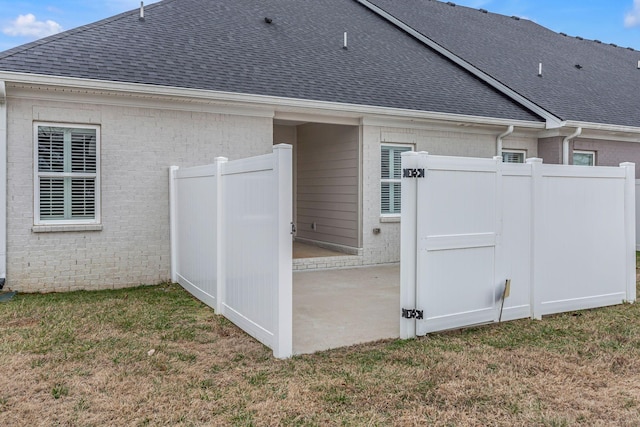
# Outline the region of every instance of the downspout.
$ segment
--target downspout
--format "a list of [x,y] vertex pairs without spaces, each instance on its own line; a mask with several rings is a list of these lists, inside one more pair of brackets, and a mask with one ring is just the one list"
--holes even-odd
[[7,235],[7,138],[8,130],[7,126],[8,120],[7,97],[5,81],[0,80],[0,290],[4,287],[6,279],[6,270],[7,264],[6,257]]
[[562,150],[563,148],[563,155],[562,157],[564,166],[565,165],[569,165],[569,142],[573,139],[581,135],[582,131],[582,127],[578,127],[574,133],[564,138],[563,143]]
[[506,131],[496,137],[496,148],[497,156],[498,156],[502,158],[503,144],[503,138],[504,138],[512,134],[514,130],[514,126],[513,125],[509,125]]

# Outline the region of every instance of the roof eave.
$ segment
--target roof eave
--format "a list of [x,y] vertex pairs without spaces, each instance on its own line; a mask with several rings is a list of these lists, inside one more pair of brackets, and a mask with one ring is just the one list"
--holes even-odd
[[415,120],[434,120],[461,123],[491,125],[513,125],[524,128],[537,129],[545,129],[544,122],[466,115],[429,111],[425,111],[366,105],[312,100],[208,90],[111,81],[0,71],[0,80],[12,83],[62,87],[85,90],[104,91],[135,95],[151,98],[178,98],[186,102],[213,102],[243,105],[252,108],[252,115],[259,115],[267,117],[276,117],[281,113],[294,112],[303,110],[311,113],[324,114],[350,114],[354,118],[369,116],[382,116]]

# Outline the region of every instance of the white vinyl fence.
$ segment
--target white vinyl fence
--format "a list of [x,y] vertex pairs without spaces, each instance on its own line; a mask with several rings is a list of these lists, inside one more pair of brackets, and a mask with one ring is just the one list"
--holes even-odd
[[640,208],[639,203],[640,205],[640,179],[637,179],[635,188],[636,198],[636,250],[640,252]]
[[174,166],[170,170],[172,265],[172,280],[179,283],[188,291],[273,350],[275,357],[284,358],[292,356],[292,146],[281,144],[274,147],[272,154],[232,161],[218,157],[212,165],[180,169]]
[[[423,153],[403,153],[401,244],[401,306],[404,310],[401,325],[401,338],[407,338],[435,331],[527,317],[537,318],[549,314],[635,301],[635,165],[626,162],[617,167],[597,167],[546,165],[539,159],[529,159],[526,164],[504,164],[500,159],[481,159],[433,156]],[[507,280],[511,281],[504,299]]]

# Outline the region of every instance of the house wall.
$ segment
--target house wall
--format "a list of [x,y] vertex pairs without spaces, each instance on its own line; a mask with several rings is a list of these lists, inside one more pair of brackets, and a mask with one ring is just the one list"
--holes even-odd
[[[634,162],[636,165],[636,177],[640,172],[640,144],[636,142],[632,142],[608,140],[589,138],[577,138],[569,142],[569,154],[570,160],[573,156],[573,150],[596,151],[596,166],[618,166],[623,162]],[[538,152],[544,163],[557,164],[562,164],[562,150],[563,136],[547,138],[541,138],[538,143]]]
[[[8,139],[7,286],[18,291],[59,291],[121,287],[162,282],[170,279],[170,256],[168,186],[168,167],[172,165],[187,166],[211,163],[219,155],[232,159],[272,152],[272,118],[223,114],[189,109],[206,108],[171,101],[171,107],[145,106],[144,100],[135,101],[143,106],[134,106],[115,97],[73,96],[77,101],[53,101],[51,93],[34,91],[27,98],[8,94]],[[63,122],[82,124],[97,124],[101,126],[101,175],[102,231],[34,232],[33,121]]]
[[634,162],[636,165],[636,176],[639,177],[640,169],[640,144],[636,142],[628,142],[604,140],[577,138],[570,144],[571,158],[573,150],[596,151],[596,165],[601,166],[618,166],[623,162]]
[[538,156],[543,159],[543,163],[556,164],[562,164],[562,145],[563,137],[559,136],[560,137],[540,138],[538,142]]
[[297,126],[296,178],[297,184],[297,237],[322,242],[356,248],[360,247],[359,232],[359,130],[357,126],[334,125],[312,123]]
[[[394,143],[411,144],[416,151],[425,151],[435,155],[442,155],[472,157],[492,157],[496,155],[496,137],[505,130],[480,130],[469,128],[465,131],[452,127],[450,129],[439,127],[414,129],[373,126],[364,126],[363,133],[363,264],[398,262],[400,258],[400,218],[381,218],[380,213],[380,143]],[[533,136],[513,134],[503,141],[503,148],[526,150],[528,158],[537,156],[537,139]],[[374,233],[374,229],[380,229],[379,233]]]

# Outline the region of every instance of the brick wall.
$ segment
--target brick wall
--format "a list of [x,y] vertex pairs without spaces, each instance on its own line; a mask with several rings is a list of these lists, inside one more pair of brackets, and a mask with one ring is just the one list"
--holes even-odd
[[570,150],[583,150],[596,152],[596,166],[619,166],[620,163],[627,162],[634,162],[636,165],[636,177],[640,177],[640,144],[632,142],[610,141],[578,138],[570,144]]
[[[175,109],[119,105],[112,99],[79,103],[39,100],[35,91],[29,99],[10,97],[8,101],[8,139],[7,286],[11,289],[30,292],[109,288],[158,283],[170,279],[170,260],[168,182],[168,167],[172,165],[187,166],[211,163],[216,156],[225,156],[231,159],[268,153],[272,150],[273,125],[271,118],[242,116],[188,110],[195,107],[175,103]],[[61,122],[77,124],[99,124],[101,128],[101,175],[102,231],[33,233],[34,212],[33,121]]]

